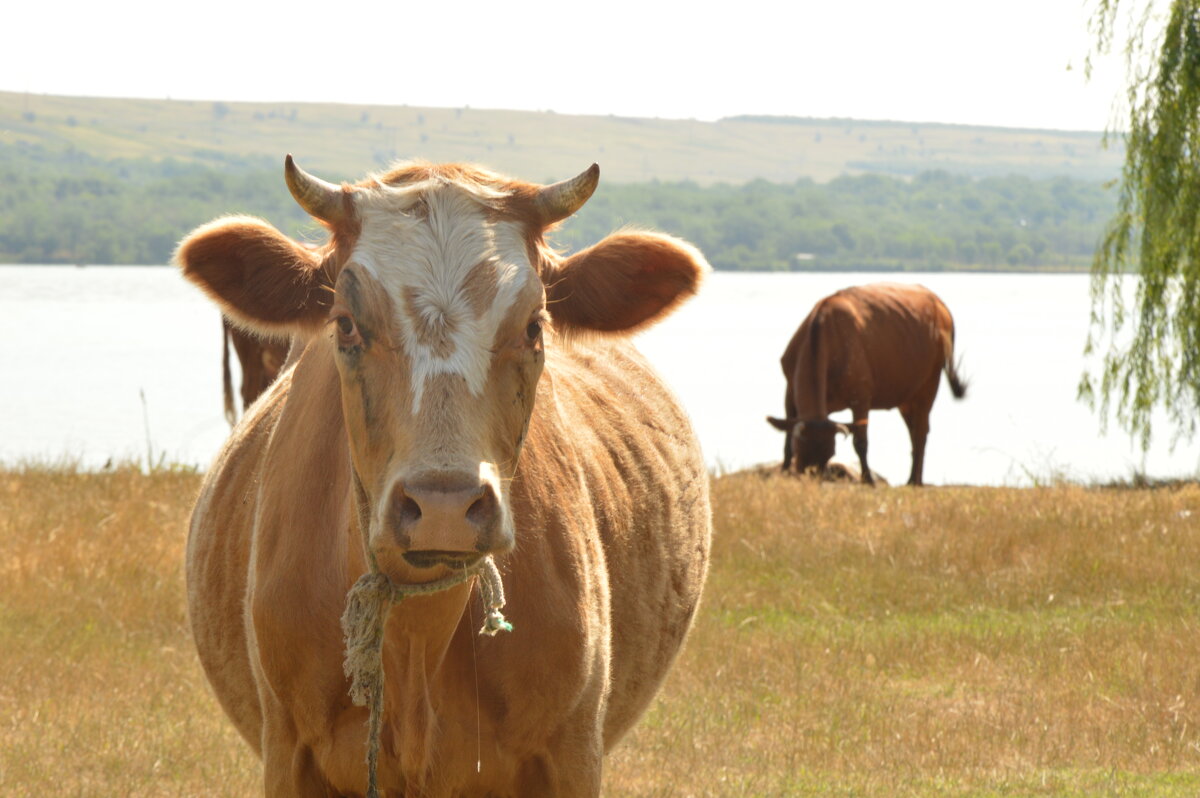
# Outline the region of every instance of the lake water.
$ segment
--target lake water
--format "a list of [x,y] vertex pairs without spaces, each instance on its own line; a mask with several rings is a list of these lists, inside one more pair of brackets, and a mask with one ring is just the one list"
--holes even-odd
[[[229,431],[222,411],[220,318],[214,306],[169,267],[100,267],[0,266],[5,288],[0,300],[0,369],[5,381],[0,401],[0,462],[75,460],[94,468],[112,460],[149,458],[207,466]],[[1089,313],[1088,276],[929,273],[887,278],[927,285],[944,299],[957,320],[957,349],[971,387],[965,400],[955,402],[944,384],[932,413],[924,479],[931,484],[1026,485],[1057,476],[1080,480],[1127,478],[1136,469],[1158,478],[1196,475],[1200,444],[1183,444],[1170,453],[1165,423],[1152,450],[1144,457],[1118,429],[1101,436],[1097,415],[1075,400]],[[842,287],[879,280],[878,274],[714,274],[698,297],[665,322],[638,337],[640,346],[683,400],[691,415],[711,466],[729,470],[781,458],[782,434],[767,426],[765,415],[782,415],[784,383],[778,360],[791,335],[816,300]],[[873,468],[894,483],[907,479],[911,452],[906,429],[897,411],[877,411],[871,415],[870,454]],[[839,441],[838,459],[857,462],[850,442]]]

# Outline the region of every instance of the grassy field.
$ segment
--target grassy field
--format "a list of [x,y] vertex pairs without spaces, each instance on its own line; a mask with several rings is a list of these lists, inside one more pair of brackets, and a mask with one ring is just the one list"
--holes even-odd
[[[741,474],[714,479],[715,552],[705,602],[687,649],[652,711],[608,761],[606,796],[1193,796],[1200,793],[1200,487],[1124,490],[1063,485],[1036,489],[941,488],[868,490]],[[196,473],[163,471],[147,477],[132,467],[95,475],[64,468],[26,467],[0,473],[0,795],[247,795],[258,790],[258,766],[209,695],[186,629],[181,567],[186,518],[200,479]]]
[[869,172],[906,175],[937,168],[977,176],[1019,174],[1031,177],[1067,176],[1095,181],[1117,178],[1124,157],[1120,140],[1104,150],[1099,132],[1050,131],[863,120],[734,118],[710,122],[455,108],[287,103],[253,103],[68,97],[0,91],[0,145],[40,145],[54,152],[74,149],[100,158],[172,158],[219,163],[222,158],[260,157],[278,165],[289,151],[307,168],[330,180],[355,179],[398,158],[474,161],[527,180],[552,181],[575,175],[595,160],[601,165],[606,182],[680,181],[741,183],[758,178],[781,183],[807,177],[822,182],[842,174]]

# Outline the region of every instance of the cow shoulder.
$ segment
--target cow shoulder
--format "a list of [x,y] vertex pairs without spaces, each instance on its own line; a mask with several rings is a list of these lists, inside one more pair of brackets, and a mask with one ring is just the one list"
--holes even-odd
[[545,277],[548,310],[558,331],[632,332],[645,327],[665,316],[684,300],[696,293],[704,276],[710,269],[702,254],[688,243],[667,235],[647,232],[624,231],[616,233],[552,266]]
[[333,297],[332,284],[323,265],[321,254],[296,243],[262,220],[242,215],[218,219],[198,228],[181,242],[174,259],[186,277],[216,301],[227,314],[243,325],[266,332],[280,332],[310,329],[324,322]]

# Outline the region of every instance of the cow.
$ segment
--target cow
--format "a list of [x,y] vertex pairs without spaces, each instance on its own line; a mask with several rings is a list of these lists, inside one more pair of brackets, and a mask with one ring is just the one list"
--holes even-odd
[[234,405],[230,361],[230,346],[231,340],[241,369],[242,379],[240,391],[242,399],[242,410],[247,409],[265,390],[274,380],[286,361],[289,345],[288,341],[272,338],[264,338],[236,327],[222,314],[222,359],[224,408],[225,418],[231,427],[236,423],[237,413]]
[[698,249],[666,234],[623,230],[566,257],[549,246],[545,233],[579,209],[598,185],[599,168],[544,187],[471,165],[410,162],[352,184],[333,185],[300,169],[288,155],[284,178],[297,202],[331,232],[328,244],[309,251],[254,217],[225,217],[194,230],[176,249],[178,267],[241,325],[267,333],[292,333],[300,352],[236,428],[203,481],[190,523],[185,566],[190,624],[203,668],[225,713],[263,762],[265,795],[362,795],[366,790],[367,711],[348,698],[339,617],[351,586],[375,569],[395,586],[425,586],[492,558],[503,581],[512,633],[479,638],[473,580],[391,605],[382,640],[384,687],[378,758],[378,789],[394,796],[597,796],[604,757],[655,696],[692,623],[706,575],[712,533],[707,470],[687,416],[628,339],[695,293],[709,268]]
[[[909,430],[912,446],[912,465],[908,485],[921,485],[930,411],[944,370],[954,397],[964,398],[967,386],[954,360],[954,322],[948,308],[935,294],[923,286],[879,283],[843,289],[817,302],[790,341],[780,362],[786,379],[785,418],[768,417],[769,424],[785,432],[783,470],[824,469],[834,452],[836,434],[852,435],[864,484],[875,484],[867,460],[867,424],[869,410],[898,408]],[[853,414],[851,426],[829,420],[828,414],[849,408]]]

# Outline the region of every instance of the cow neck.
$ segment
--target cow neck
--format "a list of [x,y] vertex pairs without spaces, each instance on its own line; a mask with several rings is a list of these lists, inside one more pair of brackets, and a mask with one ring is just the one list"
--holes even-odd
[[830,344],[828,330],[825,329],[827,319],[821,314],[813,319],[809,329],[806,351],[801,351],[797,363],[808,368],[798,368],[793,379],[799,383],[796,399],[797,403],[796,409],[798,420],[807,422],[827,419],[828,415],[828,371],[830,363],[829,350]]
[[827,400],[824,394],[825,384],[824,379],[818,379],[816,384],[801,382],[798,390],[794,388],[796,396],[796,417],[798,421],[811,422],[825,419],[829,416]]
[[[492,634],[513,629],[500,611],[505,602],[500,574],[490,555],[476,565],[430,583],[397,585],[379,570],[368,541],[370,514],[369,500],[356,470],[351,464],[357,518],[368,570],[348,592],[342,622],[345,644],[344,674],[351,680],[349,692],[354,703],[369,708],[367,751],[368,779],[367,798],[377,798],[378,755],[382,730],[384,699],[384,644],[389,638],[394,642],[388,656],[399,659],[401,695],[420,698],[392,709],[394,722],[398,721],[402,761],[426,763],[432,744],[430,737],[435,728],[433,707],[429,703],[431,678],[442,661],[459,624],[466,597],[456,587],[478,575],[486,617],[479,634]],[[446,599],[453,603],[444,612],[443,624],[433,624],[440,634],[385,634],[391,607],[414,596],[431,596],[447,592]],[[423,613],[422,632],[429,628],[427,617],[443,613]],[[411,613],[400,623],[413,620]]]

